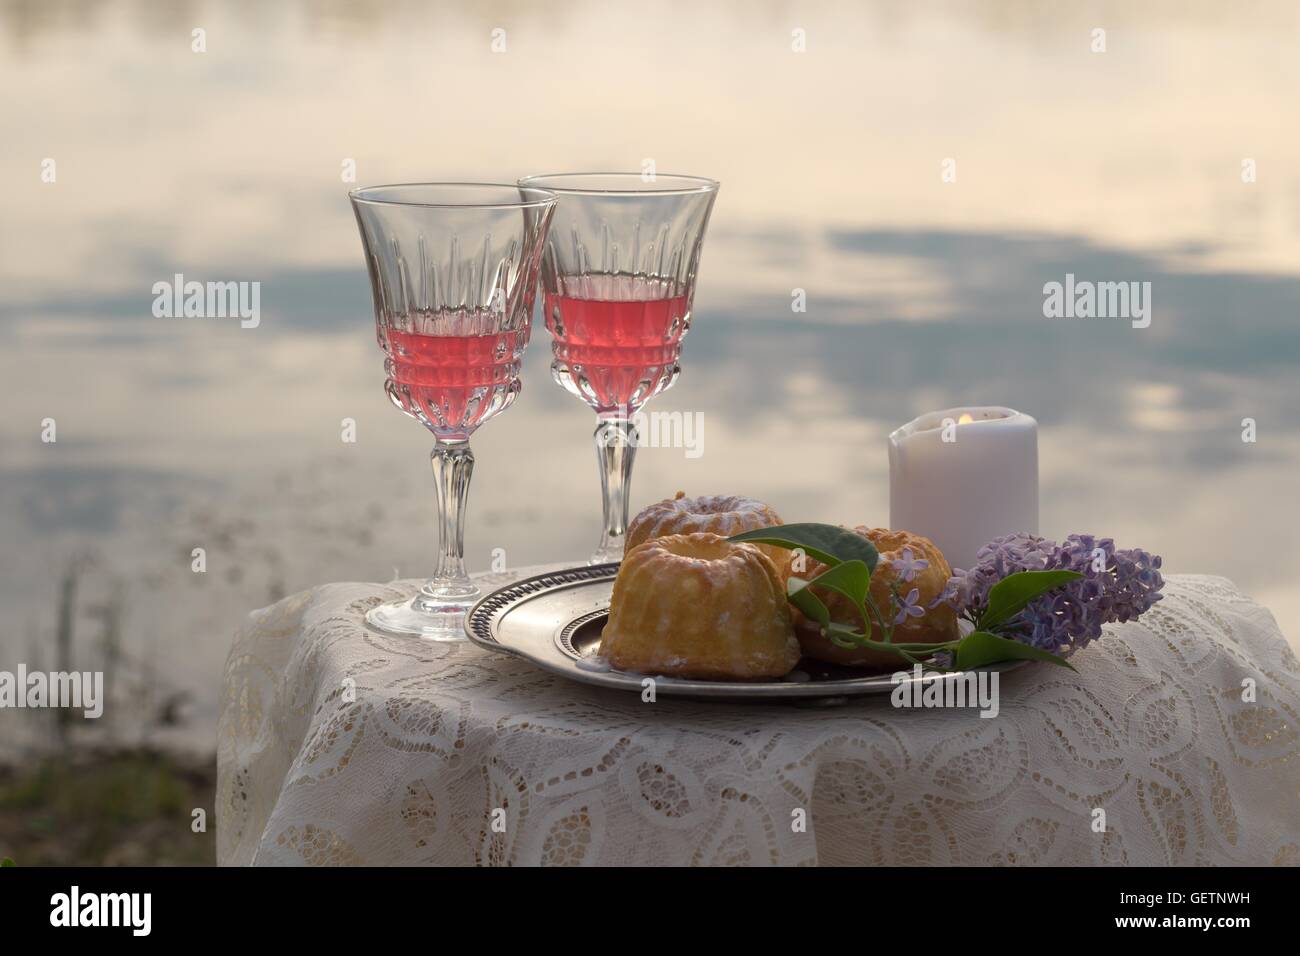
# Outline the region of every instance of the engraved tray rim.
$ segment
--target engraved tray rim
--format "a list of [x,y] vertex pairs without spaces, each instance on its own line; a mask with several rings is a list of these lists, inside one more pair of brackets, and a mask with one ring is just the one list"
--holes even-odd
[[[501,624],[507,615],[530,602],[551,600],[562,594],[613,581],[620,563],[576,566],[529,576],[499,588],[482,597],[465,615],[464,630],[471,642],[484,649],[520,657],[550,673],[591,685],[641,694],[645,677],[654,676],[656,694],[700,699],[754,701],[803,700],[813,702],[892,693],[896,686],[890,673],[866,675],[849,679],[799,682],[772,681],[754,682],[705,681],[584,668],[561,647],[560,634],[572,635],[576,623],[608,608],[607,600],[579,612],[561,611],[560,623],[546,632],[534,628],[532,645],[500,640]],[[980,669],[1003,672],[1022,668],[1029,661],[1015,661]],[[916,680],[910,675],[904,683]]]

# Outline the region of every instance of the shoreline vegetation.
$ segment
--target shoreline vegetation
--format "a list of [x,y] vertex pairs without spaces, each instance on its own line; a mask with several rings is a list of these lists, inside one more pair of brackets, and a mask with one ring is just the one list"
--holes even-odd
[[77,748],[0,764],[0,859],[10,858],[19,866],[215,866],[215,821],[213,813],[216,779],[216,757],[143,747]]
[[[41,670],[46,652],[52,649],[53,673],[97,673],[109,699],[99,698],[102,716],[86,720],[80,711],[66,707],[23,708],[4,715],[10,734],[0,761],[0,861],[12,860],[16,866],[215,865],[215,752],[199,753],[171,744],[189,722],[190,694],[164,680],[147,656],[130,655],[125,648],[126,586],[116,578],[100,600],[87,602],[80,598],[82,579],[99,563],[93,556],[77,555],[68,561],[59,585],[51,642],[34,642],[28,651],[27,669]],[[78,640],[78,625],[93,624],[87,640]]]

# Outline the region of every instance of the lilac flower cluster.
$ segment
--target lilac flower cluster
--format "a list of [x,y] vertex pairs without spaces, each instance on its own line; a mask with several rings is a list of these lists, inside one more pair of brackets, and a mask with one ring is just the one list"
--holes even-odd
[[997,538],[979,550],[974,569],[956,570],[948,585],[954,592],[953,603],[961,613],[974,620],[987,606],[991,586],[1012,573],[1029,570],[1073,570],[1085,576],[1038,598],[1000,630],[1007,636],[1066,657],[1102,634],[1103,623],[1132,621],[1163,597],[1159,592],[1165,582],[1160,573],[1162,558],[1139,549],[1117,550],[1112,539],[1072,534],[1060,545],[1041,537],[1022,533]]

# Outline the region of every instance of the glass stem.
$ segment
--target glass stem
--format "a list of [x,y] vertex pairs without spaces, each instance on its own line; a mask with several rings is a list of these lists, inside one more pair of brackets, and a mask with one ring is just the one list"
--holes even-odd
[[439,557],[435,574],[421,589],[429,597],[452,597],[472,594],[477,590],[466,573],[463,554],[464,522],[467,498],[475,460],[467,440],[452,442],[439,440],[431,452],[431,462],[437,493],[439,513]]
[[600,545],[589,561],[593,564],[614,562],[622,560],[628,520],[631,476],[638,436],[635,426],[631,420],[620,418],[602,418],[595,429],[594,441],[601,474],[604,522]]

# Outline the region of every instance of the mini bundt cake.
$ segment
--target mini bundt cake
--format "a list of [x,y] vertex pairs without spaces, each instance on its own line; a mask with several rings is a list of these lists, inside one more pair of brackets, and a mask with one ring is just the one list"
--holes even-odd
[[[915,605],[926,610],[922,616],[908,616],[894,627],[892,640],[899,643],[938,643],[958,639],[956,611],[945,602],[929,609],[928,604],[943,592],[951,575],[949,564],[937,547],[927,538],[905,532],[859,526],[852,531],[875,544],[880,559],[871,577],[869,593],[876,608],[892,617],[891,584],[896,585],[905,597],[914,587],[919,591]],[[819,626],[795,610],[796,634],[806,656],[828,663],[885,670],[905,670],[909,666],[904,658],[888,651],[840,647],[821,634]],[[848,599],[837,593],[815,587],[813,592],[827,605],[832,621],[862,629],[861,615]],[[806,568],[796,573],[807,581],[826,571],[826,566],[809,557]],[[895,562],[903,562],[906,548],[913,563],[910,580],[903,580]],[[877,627],[871,636],[876,640],[883,639]]]
[[704,532],[652,538],[626,553],[614,583],[609,616],[601,637],[600,653],[616,670],[708,680],[748,680],[783,677],[795,667],[801,655],[782,578],[770,559],[754,545],[730,542],[720,535]]
[[[666,499],[643,510],[630,522],[626,536],[626,550],[629,551],[648,540],[668,535],[709,532],[725,537],[747,531],[780,525],[784,523],[775,511],[761,501],[743,496],[704,496],[688,498],[679,490],[674,498]],[[784,579],[788,574],[790,551],[770,545],[755,545],[772,560]]]

